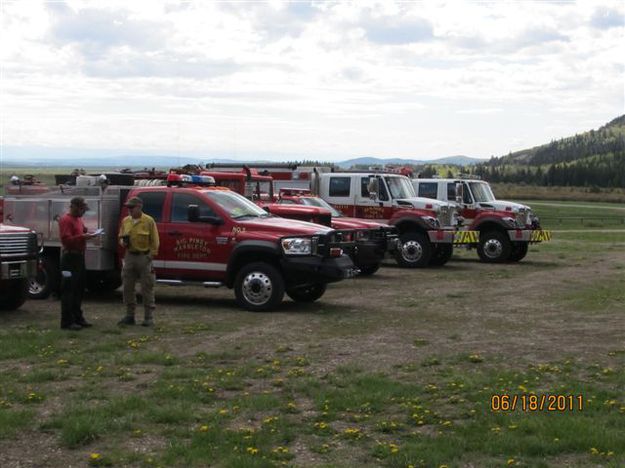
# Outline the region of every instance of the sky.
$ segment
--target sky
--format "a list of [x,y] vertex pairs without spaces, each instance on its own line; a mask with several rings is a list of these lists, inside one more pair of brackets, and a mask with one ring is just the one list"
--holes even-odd
[[313,159],[336,161],[362,156],[428,159],[457,155],[485,158],[523,149],[599,127],[625,112],[625,0],[539,2],[535,1],[363,1],[264,2],[156,1],[60,1],[0,0],[0,158],[77,154],[93,160],[108,155],[163,155],[278,160]]

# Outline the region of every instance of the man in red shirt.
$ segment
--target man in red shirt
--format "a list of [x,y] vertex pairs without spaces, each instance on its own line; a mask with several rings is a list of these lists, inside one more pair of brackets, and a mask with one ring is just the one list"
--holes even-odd
[[60,264],[62,276],[61,305],[61,329],[78,330],[92,325],[85,320],[81,307],[85,284],[85,261],[84,257],[87,240],[91,239],[97,235],[88,232],[81,219],[88,207],[83,197],[73,197],[70,202],[70,211],[59,219],[60,236],[63,249]]

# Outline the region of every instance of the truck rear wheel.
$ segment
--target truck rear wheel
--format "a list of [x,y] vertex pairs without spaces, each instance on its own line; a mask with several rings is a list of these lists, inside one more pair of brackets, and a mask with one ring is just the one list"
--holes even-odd
[[425,234],[418,232],[406,232],[400,236],[401,245],[395,256],[397,262],[401,267],[416,268],[426,267],[429,264],[432,253],[432,246]]
[[527,254],[529,245],[528,243],[523,243],[519,242],[512,245],[512,251],[510,256],[509,261],[514,262],[518,262],[524,258]]
[[4,284],[2,286],[2,290],[0,293],[0,310],[14,310],[20,307],[25,301],[27,297],[28,281],[25,279],[15,279],[13,280],[9,280]]
[[271,264],[263,262],[256,262],[243,266],[237,274],[234,285],[235,295],[238,304],[245,309],[251,311],[265,311],[273,309],[282,302],[285,290],[284,281],[279,270]]
[[509,260],[512,249],[511,243],[504,233],[497,231],[489,231],[480,233],[480,240],[477,249],[478,254],[482,262],[489,263],[501,263]]
[[58,292],[60,288],[60,275],[58,262],[52,255],[44,255],[41,259],[37,267],[37,271],[36,275],[28,280],[28,297],[32,299],[46,299],[53,292]]
[[453,254],[453,244],[439,244],[434,247],[434,251],[430,261],[430,266],[441,266],[445,264],[449,261]]
[[296,302],[313,302],[320,298],[325,293],[327,285],[320,283],[288,289],[286,292],[291,299]]

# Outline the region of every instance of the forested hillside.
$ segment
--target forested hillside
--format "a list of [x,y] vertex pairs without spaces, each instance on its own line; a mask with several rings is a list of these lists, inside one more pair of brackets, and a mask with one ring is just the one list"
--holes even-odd
[[485,163],[469,168],[470,172],[492,182],[526,183],[535,185],[568,186],[625,187],[625,114],[613,120],[601,128],[559,140],[537,147],[517,152],[498,158],[493,158]]

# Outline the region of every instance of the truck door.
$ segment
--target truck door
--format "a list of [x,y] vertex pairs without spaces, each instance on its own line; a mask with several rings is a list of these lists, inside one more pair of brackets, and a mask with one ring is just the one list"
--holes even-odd
[[222,246],[218,246],[219,232],[220,226],[197,222],[192,223],[187,220],[188,205],[198,205],[200,212],[200,216],[217,216],[215,210],[199,195],[186,192],[173,192],[172,197],[169,221],[166,225],[163,247],[165,258],[165,265],[166,271],[163,278],[205,281],[222,279],[225,273],[227,264],[227,254]]
[[463,190],[463,207],[461,215],[466,219],[465,225],[469,225],[472,221],[477,215],[479,211],[479,206],[475,203],[474,198],[468,184],[466,182],[462,182]]
[[391,202],[386,185],[382,177],[376,176],[377,184],[377,192],[375,198],[371,198],[369,187],[372,176],[368,175],[365,175],[356,177],[358,184],[358,190],[356,196],[356,202],[355,217],[368,219],[387,220],[391,218]]
[[354,196],[355,188],[352,183],[353,177],[348,175],[331,175],[325,176],[325,173],[322,177],[320,194],[323,199],[347,216],[355,216],[355,203]]

